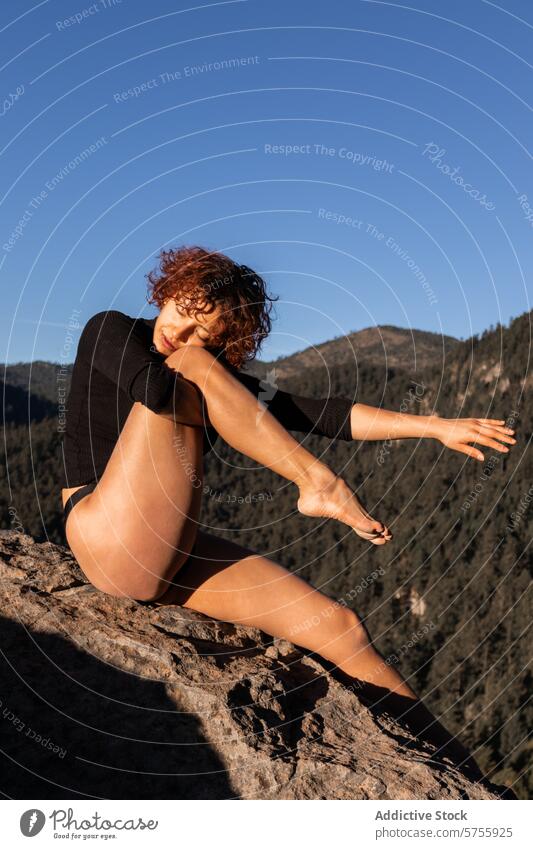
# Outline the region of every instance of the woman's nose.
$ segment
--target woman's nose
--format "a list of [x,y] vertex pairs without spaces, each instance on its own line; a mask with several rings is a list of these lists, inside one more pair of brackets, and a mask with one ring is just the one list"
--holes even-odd
[[189,327],[182,327],[173,334],[172,341],[173,345],[177,346],[181,344],[189,344],[194,335],[195,327],[191,326]]

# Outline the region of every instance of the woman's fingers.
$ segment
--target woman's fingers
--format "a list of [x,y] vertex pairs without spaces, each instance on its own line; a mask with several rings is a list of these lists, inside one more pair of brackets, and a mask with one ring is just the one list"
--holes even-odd
[[514,433],[515,429],[505,426],[505,425],[493,422],[481,420],[477,422],[478,426],[488,427],[496,429],[501,432]]
[[505,422],[503,420],[481,419],[471,419],[470,421],[481,427],[503,435],[511,435],[515,433],[515,429],[505,426]]
[[482,428],[482,432],[486,435],[495,437],[510,444],[515,444],[516,440],[514,437],[510,436],[507,430],[501,430],[497,428],[487,426],[483,425]]
[[493,429],[482,430],[477,434],[470,435],[465,442],[456,442],[448,445],[451,449],[465,454],[481,461],[484,460],[484,455],[474,447],[467,444],[468,441],[478,445],[483,445],[490,448],[495,449],[501,453],[507,454],[510,450],[508,446],[503,444],[503,440],[511,444],[515,444],[516,440],[507,437],[500,433],[494,433]]
[[478,444],[481,444],[491,448],[494,448],[503,453],[509,453],[509,448],[501,443],[487,436],[479,435],[471,441],[473,441]]
[[452,449],[465,454],[479,460],[483,460],[484,456],[481,452],[470,446],[462,443],[448,446],[452,448]]
[[495,425],[503,425],[505,424],[505,420],[499,420],[484,418],[477,418],[472,420],[475,421],[479,423],[485,423]]

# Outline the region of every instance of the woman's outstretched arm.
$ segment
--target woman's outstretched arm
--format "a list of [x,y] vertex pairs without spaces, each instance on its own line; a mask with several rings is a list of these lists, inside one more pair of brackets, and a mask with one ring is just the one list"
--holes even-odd
[[434,415],[418,415],[381,409],[358,403],[351,410],[351,424],[352,438],[359,440],[394,440],[406,438],[435,438],[448,448],[469,455],[481,461],[485,458],[481,452],[467,443],[474,443],[492,448],[506,454],[510,449],[503,443],[515,444],[514,430],[506,426],[505,421],[485,418],[465,418],[449,419]]

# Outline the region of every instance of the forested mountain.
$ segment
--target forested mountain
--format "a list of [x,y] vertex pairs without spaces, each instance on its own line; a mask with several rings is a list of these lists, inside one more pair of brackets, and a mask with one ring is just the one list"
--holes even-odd
[[[530,581],[533,480],[530,445],[532,431],[531,312],[465,341],[391,327],[366,330],[269,364],[254,363],[252,369],[280,387],[315,396],[342,395],[370,405],[422,414],[437,412],[443,417],[480,416],[505,419],[516,429],[517,444],[507,456],[486,448],[483,463],[449,451],[435,441],[367,442],[337,443],[312,435],[297,435],[314,454],[319,455],[351,484],[371,514],[388,524],[395,536],[392,543],[380,549],[364,542],[342,524],[305,518],[296,512],[295,487],[234,451],[220,439],[206,459],[203,527],[267,554],[303,576],[330,597],[343,600],[363,617],[381,652],[396,659],[401,669],[435,713],[473,749],[481,764],[499,781],[515,781],[518,794],[531,797],[531,673],[529,669],[531,605]],[[0,512],[4,529],[17,523],[35,538],[64,542],[60,513],[61,434],[58,429],[55,364],[35,363],[25,364],[7,367],[4,399],[6,420]]]
[[57,386],[65,376],[69,386],[72,368],[72,364],[68,364],[64,367],[54,363],[43,361],[34,361],[30,363],[17,363],[1,367],[1,376],[7,385],[23,389],[32,396],[32,403],[34,398],[46,399],[56,405],[58,393]]
[[342,365],[353,368],[372,365],[394,367],[399,367],[412,374],[423,366],[443,364],[450,352],[460,341],[451,336],[443,336],[430,332],[382,325],[366,328],[337,338],[274,361],[261,361],[251,364],[249,370],[262,378],[273,369],[280,378],[297,377],[302,370],[309,368],[326,372],[333,367]]

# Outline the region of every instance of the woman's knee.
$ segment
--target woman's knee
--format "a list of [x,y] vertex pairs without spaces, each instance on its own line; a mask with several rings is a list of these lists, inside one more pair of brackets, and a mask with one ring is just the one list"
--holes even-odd
[[170,367],[180,372],[186,377],[193,379],[199,375],[204,375],[211,369],[216,361],[215,356],[207,349],[199,346],[191,345],[184,345],[165,358],[165,363]]
[[371,638],[364,624],[358,615],[352,610],[348,608],[340,607],[339,626],[343,635],[353,643],[357,644],[361,647],[365,647],[371,644]]

